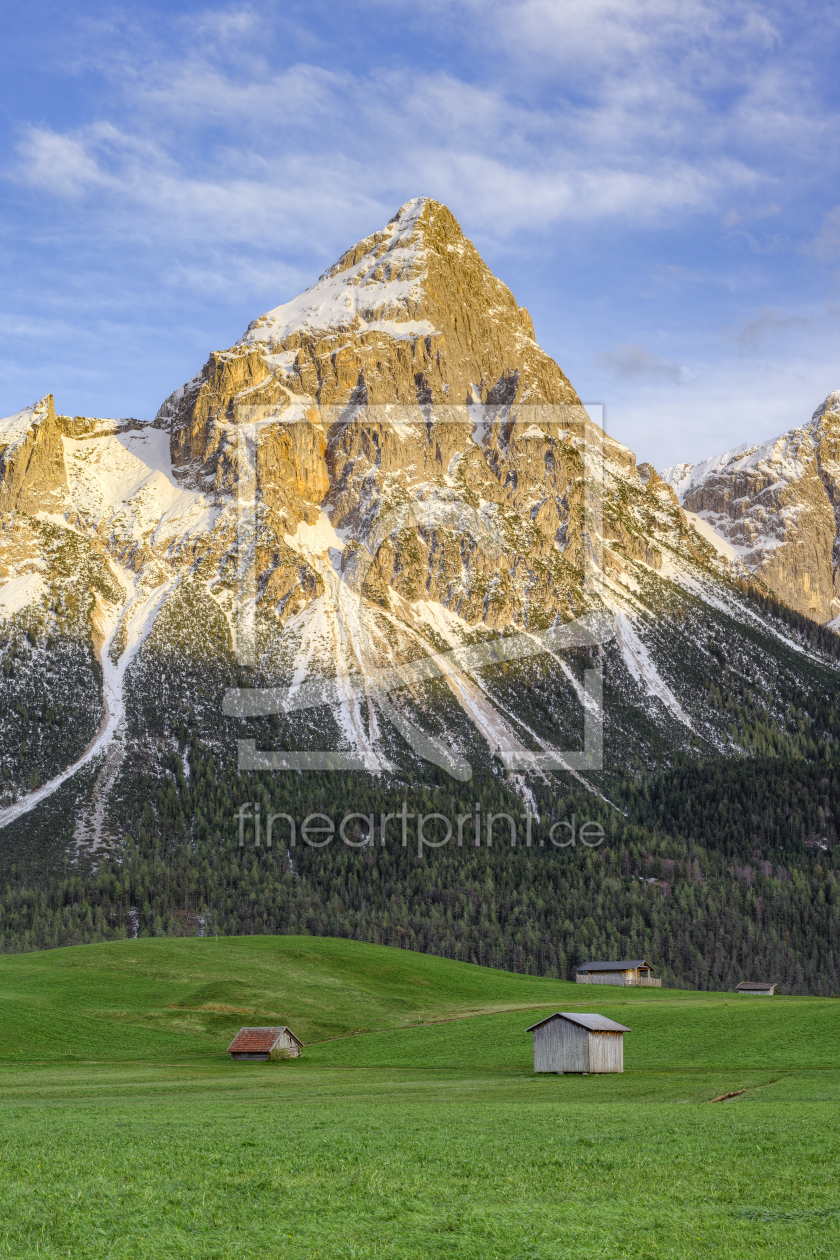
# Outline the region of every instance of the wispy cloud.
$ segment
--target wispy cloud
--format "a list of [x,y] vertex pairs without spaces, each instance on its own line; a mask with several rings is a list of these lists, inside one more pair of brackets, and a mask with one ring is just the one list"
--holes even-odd
[[819,231],[813,239],[806,243],[805,249],[821,261],[833,261],[840,257],[840,206],[836,206],[824,215]]
[[648,349],[645,345],[638,343],[614,344],[594,357],[599,368],[610,376],[623,380],[642,378],[655,382],[675,384],[683,383],[684,369],[679,363],[663,359]]
[[[109,182],[101,168],[90,134],[72,135],[60,134],[46,128],[28,127],[19,146],[21,165],[17,173],[19,178],[35,189],[48,192],[56,197],[78,198]],[[112,132],[113,128],[104,128]]]
[[800,316],[785,316],[772,309],[765,309],[753,318],[744,323],[734,336],[734,340],[742,355],[760,355],[766,351],[769,343],[793,332],[803,332],[814,322],[810,319]]
[[[533,57],[538,44],[548,67],[586,67],[585,82],[564,90],[529,92],[511,71],[484,83],[443,71],[382,70],[338,71],[303,62],[275,71],[260,52],[257,19],[248,7],[204,14],[176,54],[151,42],[133,57],[124,46],[116,57],[100,56],[97,64],[109,87],[110,117],[75,129],[29,128],[20,141],[17,179],[56,197],[79,199],[88,194],[116,230],[130,231],[132,216],[142,223],[142,231],[188,236],[199,231],[221,239],[270,240],[280,233],[316,232],[339,205],[392,212],[404,197],[425,191],[469,210],[473,225],[502,236],[556,225],[604,220],[649,227],[716,208],[721,197],[761,186],[768,178],[737,145],[720,144],[726,120],[704,100],[703,77],[711,72],[715,41],[751,48],[773,43],[772,27],[747,13],[729,30],[718,5],[651,0],[630,5],[616,0],[563,4],[526,0],[485,5],[471,35],[474,43],[503,28],[514,59]],[[687,56],[694,69],[684,75]]]

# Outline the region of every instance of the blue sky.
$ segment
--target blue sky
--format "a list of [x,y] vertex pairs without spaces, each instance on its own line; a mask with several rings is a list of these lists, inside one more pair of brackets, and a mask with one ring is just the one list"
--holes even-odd
[[490,265],[534,316],[538,339],[566,371],[584,400],[605,403],[608,430],[658,467],[771,435],[805,419],[840,379],[840,149],[838,56],[840,13],[836,6],[677,0],[434,0],[402,6],[386,0],[207,6],[188,3],[68,4],[5,2],[0,105],[0,415],[12,413],[50,391],[63,412],[150,418],[168,392],[196,372],[211,350],[230,346],[254,316],[301,291],[352,242],[378,228],[410,197],[424,193],[447,203]]

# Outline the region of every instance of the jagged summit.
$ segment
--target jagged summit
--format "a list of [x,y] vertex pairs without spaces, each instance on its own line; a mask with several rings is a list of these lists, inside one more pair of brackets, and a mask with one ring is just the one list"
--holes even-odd
[[52,394],[46,396],[18,413],[0,420],[0,513],[18,508],[31,511],[46,510],[55,503],[57,493],[66,486],[61,439],[61,427],[55,413]]
[[309,409],[360,404],[457,404],[580,403],[565,374],[535,341],[532,320],[507,287],[493,275],[446,206],[425,197],[407,202],[383,229],[355,244],[304,293],[256,319],[231,349],[213,353],[200,373],[165,400],[154,423],[171,431],[174,466],[215,477],[223,426],[260,407]]
[[815,409],[812,415],[812,420],[817,422],[824,414],[832,412],[840,412],[840,390],[835,390],[830,393],[819,407]]

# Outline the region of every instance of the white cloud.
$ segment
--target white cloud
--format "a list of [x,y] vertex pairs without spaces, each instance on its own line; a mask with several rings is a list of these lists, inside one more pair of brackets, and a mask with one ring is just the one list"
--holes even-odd
[[368,209],[377,221],[383,211],[361,187],[359,163],[337,157],[328,170],[319,156],[292,154],[284,159],[240,151],[221,155],[215,166],[199,162],[197,170],[189,171],[160,146],[121,131],[106,123],[62,135],[42,129],[30,128],[19,145],[16,178],[42,192],[75,199],[87,196],[91,203],[86,213],[106,224],[110,234],[201,241],[210,249],[214,243],[237,242],[271,248],[293,245],[295,236],[307,240],[317,224],[333,223],[342,208],[346,211],[349,202]]
[[[299,65],[270,75],[234,78],[193,51],[184,66],[153,61],[127,88],[130,117],[62,132],[30,127],[20,143],[17,179],[54,196],[78,199],[89,193],[110,229],[179,238],[270,243],[316,232],[341,210],[370,210],[372,226],[410,196],[426,193],[447,201],[478,229],[502,236],[561,223],[611,219],[654,226],[666,216],[710,210],[723,192],[757,185],[762,177],[740,158],[717,153],[698,157],[638,143],[637,103],[610,99],[595,104],[522,104],[497,87],[480,87],[441,73],[419,74],[403,71],[362,78]],[[212,142],[195,139],[201,129],[214,132]]]
[[19,148],[22,165],[18,173],[20,178],[35,188],[60,196],[75,198],[106,182],[96,157],[91,151],[87,137],[56,134],[52,130],[29,127]]
[[780,33],[766,5],[695,0],[432,0],[431,11],[500,70],[473,82],[442,72],[371,69],[354,74],[303,63],[275,70],[262,51],[260,34],[267,17],[244,5],[205,13],[184,27],[186,44],[176,52],[136,36],[113,51],[100,43],[97,66],[109,89],[109,118],[64,132],[34,127],[22,137],[18,178],[47,193],[73,199],[95,193],[98,209],[114,230],[256,243],[316,233],[338,207],[370,210],[373,224],[409,196],[427,192],[449,202],[475,226],[495,235],[605,219],[650,227],[686,215],[724,209],[727,200],[773,181],[750,147],[807,135],[824,142],[833,121],[813,110],[801,78],[779,65],[763,66],[758,55],[778,43]]
[[[437,0],[396,14],[391,0],[347,0],[348,22],[381,23],[367,47],[325,49],[328,33],[316,25],[326,0],[319,0],[303,42],[283,39],[303,8],[241,4],[146,24],[143,8],[98,26],[73,71],[96,77],[89,112],[67,125],[56,111],[21,131],[14,177],[22,207],[37,207],[39,229],[54,247],[56,291],[97,292],[97,302],[156,307],[163,289],[194,311],[194,296],[229,294],[236,311],[275,304],[306,286],[353,241],[378,227],[409,197],[425,193],[446,202],[486,251],[517,253],[545,278],[535,285],[548,337],[577,300],[586,308],[578,366],[623,397],[634,395],[662,419],[668,385],[691,384],[678,392],[682,408],[703,372],[696,337],[679,341],[678,327],[707,323],[707,359],[729,356],[749,374],[768,343],[781,360],[785,346],[803,341],[796,300],[759,286],[783,256],[802,266],[801,237],[811,235],[809,269],[840,256],[840,207],[828,212],[819,231],[814,206],[833,205],[840,145],[836,104],[813,53],[837,17],[821,0],[803,10],[779,0]],[[592,260],[593,241],[621,245],[599,298],[574,271],[579,254]],[[556,354],[565,368],[570,347],[557,333]],[[413,24],[424,49],[416,58],[407,34]],[[825,375],[822,360],[799,381]],[[647,346],[667,346],[673,358],[656,356]],[[204,317],[187,315],[198,339]],[[591,344],[613,344],[593,361]],[[728,351],[714,331],[726,323]],[[628,329],[627,311],[643,313]]]
[[[100,27],[90,54],[102,79],[104,118],[66,131],[33,127],[22,137],[18,179],[59,198],[91,198],[93,210],[113,232],[255,244],[317,236],[340,207],[354,223],[368,210],[373,224],[408,197],[423,192],[447,200],[478,229],[500,237],[562,224],[609,220],[635,227],[672,226],[677,216],[730,210],[730,230],[746,234],[740,202],[746,192],[775,197],[776,174],[767,153],[836,151],[840,129],[791,41],[785,4],[764,0],[429,0],[422,21],[472,52],[463,77],[442,71],[383,70],[366,62],[357,72],[311,64],[272,65],[264,36],[281,32],[280,15],[245,4],[207,10],[177,24],[183,43],[163,45],[156,30]],[[369,0],[358,6],[360,18],[387,12],[391,3]],[[810,23],[828,20],[819,3],[809,10]],[[829,221],[816,249],[833,248]],[[754,248],[787,248],[782,235]]]

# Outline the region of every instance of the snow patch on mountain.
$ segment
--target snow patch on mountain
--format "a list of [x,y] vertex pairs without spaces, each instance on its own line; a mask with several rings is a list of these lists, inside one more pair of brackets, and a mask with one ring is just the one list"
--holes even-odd
[[24,608],[38,602],[41,598],[45,591],[44,581],[38,572],[29,572],[12,578],[0,586],[0,619],[7,619]]
[[287,536],[286,542],[306,558],[324,582],[324,593],[288,625],[289,632],[300,631],[300,642],[294,659],[291,692],[298,690],[305,681],[324,676],[325,664],[333,671],[325,682],[322,702],[334,704],[334,715],[348,745],[362,756],[366,770],[375,773],[390,767],[378,746],[378,723],[364,681],[371,652],[371,629],[365,624],[367,611],[359,594],[349,588],[336,571],[345,539],[334,529],[326,513],[322,512],[315,525],[300,524],[294,536]]
[[688,462],[682,462],[669,468],[661,470],[659,474],[666,483],[670,485],[679,498],[690,480],[695,466]]
[[690,729],[693,729],[690,718],[680,704],[677,698],[660,676],[647,648],[632,621],[625,613],[620,612],[615,615],[616,638],[628,671],[638,684],[644,687],[648,694],[660,700],[675,718]]
[[175,480],[171,465],[169,438],[165,432],[148,427],[138,431],[115,434],[95,439],[63,438],[65,465],[68,479],[70,504],[91,529],[112,528],[122,535],[154,545],[203,534],[213,528],[217,511],[200,492],[183,489]]
[[331,553],[336,552],[339,559],[350,531],[345,529],[337,530],[322,509],[315,524],[310,525],[305,522],[299,522],[294,535],[286,534],[283,539],[291,549],[305,557],[328,555],[331,561],[335,559]]
[[[124,688],[126,671],[151,631],[157,616],[178,582],[175,577],[148,594],[137,591],[133,575],[120,568],[119,575],[128,589],[128,599],[121,607],[106,604],[99,598],[93,618],[104,637],[99,654],[102,671],[104,713],[99,731],[78,759],[54,778],[0,811],[0,829],[24,815],[50,796],[67,780],[103,753],[107,754],[124,725],[125,713]],[[111,648],[120,627],[123,631],[124,650],[115,662],[111,657]],[[121,762],[123,753],[121,744],[116,758]],[[101,809],[99,813],[101,834]]]
[[411,622],[422,632],[430,632],[454,649],[463,646],[466,639],[474,633],[474,629],[456,613],[437,601],[431,600],[418,600],[411,603],[392,593],[392,605],[401,607],[407,615],[404,619]]
[[686,511],[686,516],[689,521],[698,532],[704,538],[728,561],[733,561],[742,549],[735,548],[723,535],[718,532],[704,516]]

